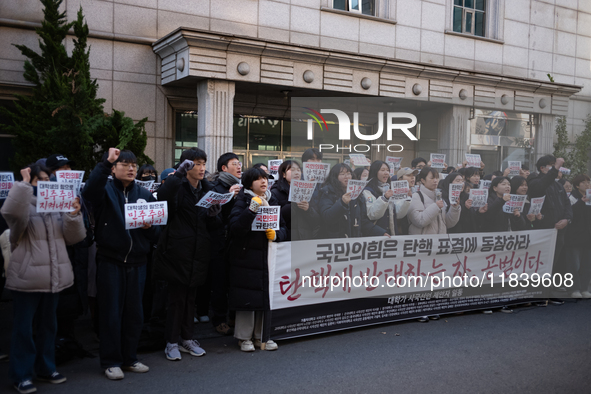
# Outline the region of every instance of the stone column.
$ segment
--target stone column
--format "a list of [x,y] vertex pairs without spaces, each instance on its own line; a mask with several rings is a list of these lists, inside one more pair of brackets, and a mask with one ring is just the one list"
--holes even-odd
[[198,146],[206,152],[208,157],[207,166],[207,170],[212,173],[216,172],[217,159],[224,153],[232,151],[233,145],[233,106],[235,91],[235,83],[230,81],[216,80],[209,79],[198,82],[197,87],[198,109]]
[[455,167],[457,163],[462,163],[465,159],[465,154],[468,153],[468,147],[470,135],[470,131],[468,127],[468,122],[471,108],[463,106],[457,106],[455,105],[442,112],[439,119],[438,136],[438,152],[446,154],[446,161],[448,165]]
[[[556,117],[553,115],[542,114],[534,117],[535,128],[534,145],[535,150],[534,155],[536,161],[541,157],[548,154],[552,154],[554,150],[553,145],[553,138],[555,130],[555,125]],[[535,169],[531,168],[529,169],[533,171]]]

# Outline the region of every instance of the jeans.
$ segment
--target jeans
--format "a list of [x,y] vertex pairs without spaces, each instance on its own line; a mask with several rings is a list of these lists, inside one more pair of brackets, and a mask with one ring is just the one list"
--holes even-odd
[[[54,293],[12,291],[13,303],[13,329],[11,341],[10,364],[9,370],[10,376],[15,384],[28,380],[32,380],[34,373],[45,376],[50,375],[56,371],[55,360],[55,342],[57,327],[56,311],[60,294]],[[36,329],[34,334],[34,324]]]
[[133,365],[137,360],[137,349],[141,334],[143,322],[143,312],[142,299],[146,278],[146,265],[130,267],[104,257],[97,255],[97,299],[99,318],[100,356],[100,363],[102,368],[120,367]]
[[571,292],[578,291],[582,292],[584,291],[588,291],[589,284],[591,281],[591,247],[567,247],[567,257],[568,268],[567,273],[571,273],[573,276],[573,287],[569,289]]
[[167,314],[165,335],[167,343],[179,343],[179,339],[186,340],[192,340],[194,327],[194,308],[196,293],[196,288],[184,286],[173,283],[169,283],[168,288],[168,309]]

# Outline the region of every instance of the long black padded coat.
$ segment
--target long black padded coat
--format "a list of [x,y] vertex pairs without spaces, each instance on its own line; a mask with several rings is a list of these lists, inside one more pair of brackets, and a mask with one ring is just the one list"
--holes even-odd
[[[249,209],[252,197],[244,192],[244,187],[238,195],[230,216],[229,228],[230,232],[229,254],[230,272],[230,284],[229,299],[230,309],[246,311],[265,311],[270,309],[269,296],[268,247],[269,242],[264,231],[251,231],[252,223],[257,215]],[[284,241],[288,235],[285,223],[281,218],[280,230],[276,232],[276,242]],[[268,202],[270,206],[278,206],[279,202],[272,195]]]

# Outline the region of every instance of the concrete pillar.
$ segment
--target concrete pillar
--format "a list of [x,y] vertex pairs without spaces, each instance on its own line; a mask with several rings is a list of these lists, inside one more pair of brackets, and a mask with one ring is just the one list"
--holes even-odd
[[440,114],[438,125],[438,152],[446,154],[446,161],[448,165],[455,167],[457,163],[462,163],[465,159],[465,154],[468,153],[468,148],[470,133],[468,122],[470,114],[470,107],[458,106],[454,105]]
[[235,83],[230,81],[210,80],[199,81],[197,85],[198,109],[198,146],[206,152],[208,157],[207,166],[207,170],[213,174],[216,170],[217,159],[224,153],[232,151],[233,145],[233,107],[235,91]]
[[556,123],[556,117],[553,115],[541,114],[533,118],[536,119],[534,142],[534,153],[535,157],[534,161],[537,161],[541,157],[548,154],[552,154],[554,150],[553,143],[553,139]]

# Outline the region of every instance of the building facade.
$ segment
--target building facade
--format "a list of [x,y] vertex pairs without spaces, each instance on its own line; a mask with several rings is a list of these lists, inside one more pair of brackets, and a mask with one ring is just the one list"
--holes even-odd
[[[571,142],[584,127],[584,120],[591,111],[591,2],[580,0],[157,0],[64,0],[63,5],[71,21],[81,5],[90,29],[91,73],[98,81],[107,112],[114,108],[137,120],[147,117],[148,144],[146,153],[155,160],[158,171],[173,165],[184,149],[199,145],[210,157],[209,170],[214,170],[214,162],[221,153],[234,150],[247,166],[276,158],[298,158],[307,147],[316,146],[321,142],[292,138],[292,132],[305,125],[291,120],[290,98],[297,97],[321,98],[330,97],[375,97],[394,111],[414,113],[419,123],[411,131],[419,138],[415,143],[398,134],[391,142],[403,145],[403,165],[409,165],[411,158],[444,152],[450,165],[462,162],[465,153],[479,153],[490,171],[506,167],[508,159],[531,163],[544,154],[551,153],[557,115],[566,117]],[[37,47],[37,37],[33,29],[42,21],[42,5],[36,0],[4,0],[0,2],[0,105],[10,105],[14,94],[26,92],[27,86],[22,75],[24,59],[12,43]],[[0,151],[5,159],[10,155],[10,136],[0,135]],[[348,152],[327,153],[325,161],[336,163],[345,159]],[[366,153],[373,159],[384,159],[385,151]],[[367,132],[375,127],[375,121],[367,120]]]

